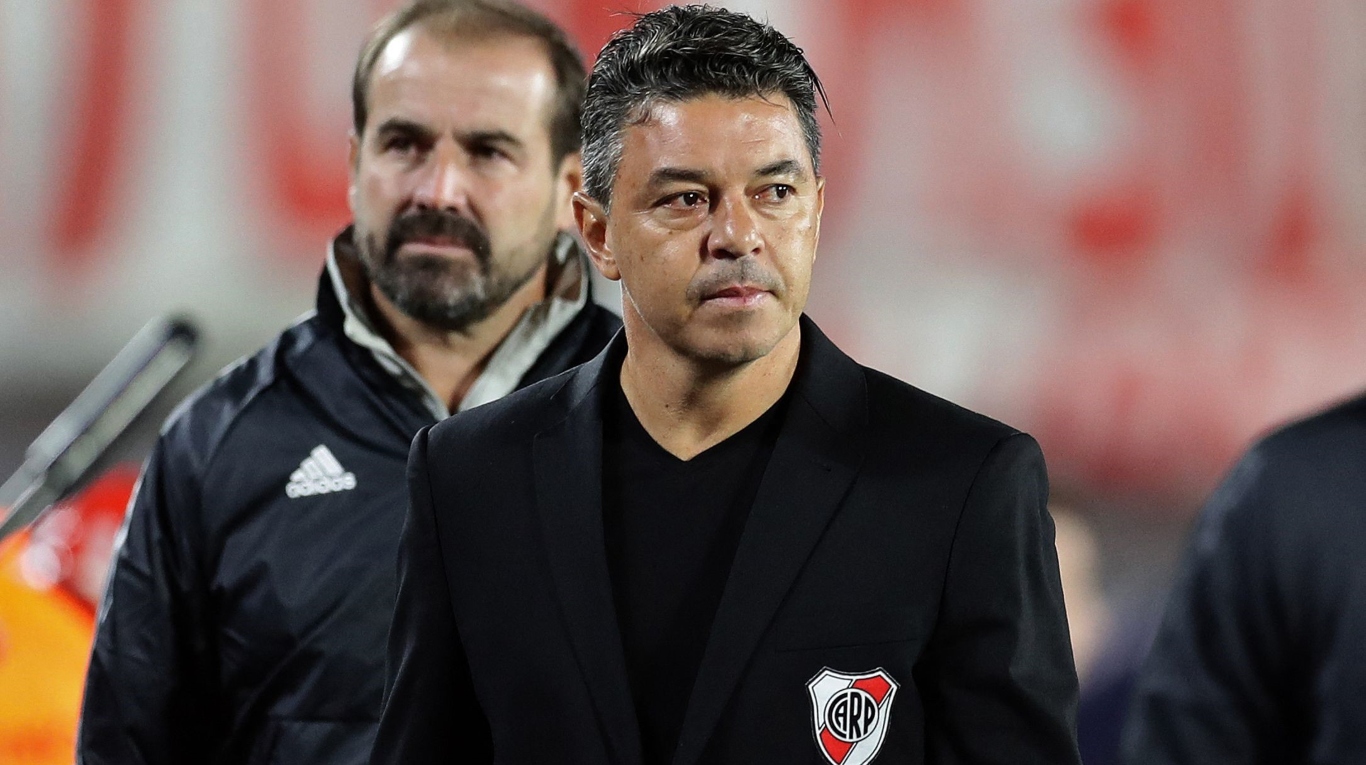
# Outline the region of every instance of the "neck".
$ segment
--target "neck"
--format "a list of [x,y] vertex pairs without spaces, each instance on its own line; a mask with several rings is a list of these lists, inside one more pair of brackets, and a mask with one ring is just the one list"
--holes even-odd
[[800,327],[796,324],[769,354],[748,363],[722,367],[686,358],[668,348],[636,321],[626,321],[627,351],[621,370],[621,385],[627,400],[643,427],[662,448],[685,461],[720,443],[759,418],[783,397],[794,376],[800,350]]
[[543,265],[533,277],[488,317],[476,324],[459,331],[444,330],[422,323],[402,312],[372,283],[368,290],[383,333],[398,354],[415,369],[452,412],[457,410],[461,402],[485,368],[492,353],[513,329],[526,309],[546,299],[547,266]]

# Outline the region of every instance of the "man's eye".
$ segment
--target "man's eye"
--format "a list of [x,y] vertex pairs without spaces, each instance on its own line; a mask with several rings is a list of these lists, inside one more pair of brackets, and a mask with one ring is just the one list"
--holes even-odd
[[490,146],[476,146],[471,149],[471,154],[475,157],[481,159],[488,159],[503,158],[508,156],[506,153],[497,147],[489,145]]
[[388,139],[384,142],[384,151],[404,153],[410,151],[416,147],[416,143],[410,137],[404,136],[395,136]]
[[706,198],[702,193],[694,191],[689,191],[678,194],[666,200],[665,206],[678,209],[692,209],[701,205],[705,204]]
[[790,186],[782,184],[777,184],[766,189],[766,195],[771,199],[777,201],[783,201],[795,194],[795,189]]

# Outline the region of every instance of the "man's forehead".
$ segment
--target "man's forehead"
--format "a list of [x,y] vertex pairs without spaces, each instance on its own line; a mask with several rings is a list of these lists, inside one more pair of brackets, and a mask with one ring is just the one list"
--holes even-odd
[[384,47],[376,60],[371,72],[372,81],[391,74],[400,69],[409,56],[417,40],[419,29],[411,27],[393,36]]
[[527,38],[504,35],[482,40],[459,38],[441,39],[417,26],[399,33],[383,49],[372,72],[369,93],[370,107],[376,117],[388,111],[411,119],[430,118],[449,111],[466,118],[522,121],[543,119],[554,97],[555,74],[536,41]]
[[811,173],[811,160],[799,119],[786,96],[734,98],[713,94],[683,101],[660,101],[649,106],[642,119],[634,121],[624,129],[622,164],[648,175],[660,168],[683,169],[709,175],[759,174],[786,160],[796,160],[803,172]]

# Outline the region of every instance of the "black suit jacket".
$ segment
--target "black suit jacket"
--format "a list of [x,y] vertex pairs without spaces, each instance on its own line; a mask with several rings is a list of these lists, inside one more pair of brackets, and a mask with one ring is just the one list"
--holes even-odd
[[[854,363],[804,318],[801,357],[784,421],[737,551],[684,720],[674,763],[831,763],[818,747],[810,681],[826,668],[854,674],[883,669],[897,684],[877,763],[1077,763],[1073,717],[1077,690],[1056,560],[1042,456],[1033,438]],[[458,762],[638,764],[642,755],[604,551],[601,499],[602,380],[618,371],[626,342],[620,334],[595,361],[489,405],[469,411],[419,434],[409,460],[411,503],[400,559],[400,590],[390,638],[386,704],[372,759],[374,765]]]

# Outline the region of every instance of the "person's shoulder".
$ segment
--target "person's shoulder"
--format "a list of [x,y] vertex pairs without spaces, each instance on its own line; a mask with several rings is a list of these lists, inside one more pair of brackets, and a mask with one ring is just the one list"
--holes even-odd
[[982,481],[1034,481],[1043,471],[1044,457],[1037,440],[1022,431],[874,369],[863,367],[867,393],[868,419],[864,444],[864,474],[898,484],[912,482],[953,492],[969,492]]
[[1239,512],[1250,513],[1254,507],[1266,508],[1269,513],[1280,513],[1276,508],[1292,505],[1307,512],[1315,508],[1336,507],[1344,501],[1355,503],[1362,496],[1366,496],[1366,472],[1360,469],[1366,459],[1366,396],[1358,396],[1277,428],[1255,442],[1229,474],[1210,504],[1243,507]]
[[196,472],[202,472],[213,459],[228,435],[265,395],[279,387],[284,358],[317,341],[316,319],[311,312],[277,335],[259,350],[232,363],[192,393],[175,408],[164,424],[160,436],[161,447],[179,460],[189,460]]
[[958,444],[988,449],[1001,441],[1017,436],[1033,440],[1018,429],[931,393],[875,369],[863,367],[867,385],[870,425],[889,436],[900,434],[901,438],[930,439],[943,445]]
[[483,451],[530,442],[536,434],[565,416],[567,409],[560,395],[578,372],[576,367],[511,393],[497,400],[459,413],[433,426],[428,430],[427,453],[446,457],[470,448]]
[[1360,502],[1366,495],[1366,472],[1360,469],[1366,458],[1366,397],[1356,397],[1277,428],[1258,440],[1228,473],[1203,508],[1194,539],[1196,550],[1240,549],[1249,545],[1249,539],[1261,540],[1264,548],[1282,550],[1311,550],[1361,517]]
[[1298,462],[1305,459],[1333,458],[1351,455],[1355,461],[1366,449],[1366,394],[1334,404],[1315,413],[1279,427],[1259,440],[1252,451],[1265,459],[1279,462],[1285,461]]

